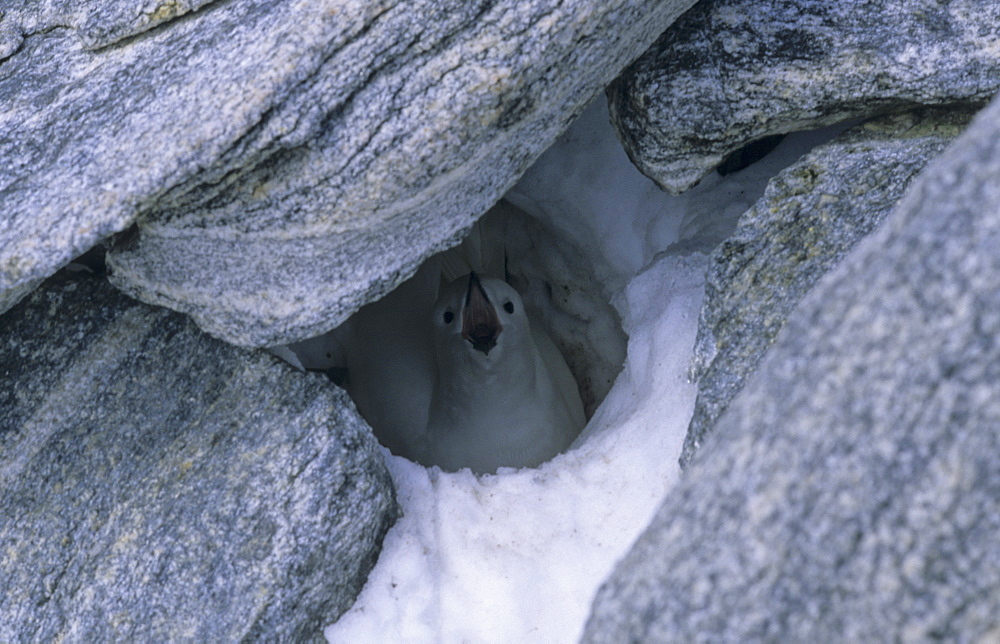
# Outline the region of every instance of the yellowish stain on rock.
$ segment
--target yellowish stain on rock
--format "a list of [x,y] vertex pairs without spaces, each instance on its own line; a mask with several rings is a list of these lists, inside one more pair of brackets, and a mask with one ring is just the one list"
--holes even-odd
[[158,23],[173,19],[187,11],[186,5],[175,0],[168,0],[170,1],[160,4],[149,16],[150,21],[154,23]]
[[268,183],[261,183],[254,187],[252,194],[252,200],[261,200],[265,199],[268,195],[270,191],[270,187]]

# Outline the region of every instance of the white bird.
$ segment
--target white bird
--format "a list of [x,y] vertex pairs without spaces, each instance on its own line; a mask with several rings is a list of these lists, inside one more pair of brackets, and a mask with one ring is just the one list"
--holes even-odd
[[504,244],[509,207],[502,204],[478,221],[462,244],[428,261],[415,275],[379,301],[366,305],[346,324],[319,341],[296,346],[305,367],[326,370],[332,366],[346,366],[346,386],[361,413],[384,445],[397,455],[452,471],[467,467],[478,473],[494,472],[500,467],[537,466],[567,448],[586,422],[577,384],[563,357],[542,326],[529,319],[520,295],[503,280],[478,277],[483,273],[504,275],[506,263]]
[[527,467],[542,464],[569,446],[585,424],[584,410],[575,380],[558,349],[541,327],[530,322],[519,293],[501,279],[481,279],[473,272],[448,284],[440,293],[433,309],[434,376],[426,428],[418,448],[417,461],[452,471],[468,466],[476,473],[493,473],[500,467]]

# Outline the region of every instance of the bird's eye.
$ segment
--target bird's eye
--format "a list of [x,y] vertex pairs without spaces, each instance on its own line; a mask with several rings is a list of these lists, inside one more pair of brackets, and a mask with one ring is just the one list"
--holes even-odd
[[454,319],[454,315],[452,311],[445,311],[443,315],[443,319],[445,324],[451,324]]
[[513,314],[515,309],[514,304],[510,301],[506,301],[503,305],[504,310],[509,314]]

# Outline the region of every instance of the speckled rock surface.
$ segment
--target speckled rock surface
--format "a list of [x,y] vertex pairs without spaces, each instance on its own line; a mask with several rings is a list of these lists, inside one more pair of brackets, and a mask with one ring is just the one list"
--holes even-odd
[[115,284],[136,297],[188,313],[208,332],[239,345],[268,345],[301,339],[333,328],[358,306],[379,296],[413,272],[420,259],[443,248],[499,198],[596,93],[691,4],[693,0],[594,0],[513,2],[432,0],[405,3],[341,0],[191,2],[142,4],[121,0],[28,4],[7,1],[0,6],[0,95],[0,269],[0,310],[6,309],[37,282],[98,241],[137,222],[138,228],[116,245],[109,259]]
[[65,279],[60,274],[0,318],[0,641],[301,641],[321,637],[322,628],[351,606],[398,511],[380,450],[344,394],[322,378],[297,372],[263,352],[243,351],[204,335],[184,316],[130,300],[97,277]]
[[995,103],[913,183],[898,208],[802,301],[753,377],[720,419],[713,439],[701,448],[679,485],[669,494],[650,526],[597,594],[584,642],[748,642],[993,641],[1000,637],[1000,492],[1000,397],[996,396],[1000,373],[1000,103]]
[[721,413],[744,384],[802,297],[894,208],[917,173],[966,127],[973,114],[971,110],[926,110],[879,118],[855,127],[828,144],[818,147],[770,181],[763,198],[740,218],[735,233],[712,252],[706,283],[706,296],[700,317],[691,376],[699,382],[699,394],[680,460],[685,467]]
[[767,135],[813,128],[857,117],[868,117],[888,111],[909,110],[919,105],[984,104],[1000,87],[1000,4],[987,0],[928,3],[921,0],[856,0],[845,2],[810,0],[718,0],[701,2],[670,27],[647,52],[609,87],[612,119],[631,158],[641,170],[667,191],[678,193],[690,188],[734,151]]

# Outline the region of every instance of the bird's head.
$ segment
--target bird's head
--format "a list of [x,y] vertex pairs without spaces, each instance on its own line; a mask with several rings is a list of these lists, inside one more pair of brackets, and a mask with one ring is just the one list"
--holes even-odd
[[435,337],[438,352],[458,357],[479,359],[494,358],[509,351],[507,345],[527,340],[530,336],[527,319],[521,298],[517,291],[500,279],[485,278],[481,279],[473,272],[452,282],[441,291],[434,309]]

